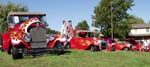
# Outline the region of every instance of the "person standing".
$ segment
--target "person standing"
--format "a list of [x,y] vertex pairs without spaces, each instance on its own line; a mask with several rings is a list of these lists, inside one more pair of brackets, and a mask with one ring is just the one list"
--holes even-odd
[[61,28],[61,36],[66,38],[67,40],[67,33],[68,35],[67,30],[67,24],[65,20],[63,20],[63,24]]
[[63,47],[65,47],[67,44],[68,33],[67,28],[67,24],[65,20],[63,20],[63,24],[61,28],[61,36],[63,40],[64,41],[66,42],[63,43]]
[[69,41],[73,38],[71,37],[74,37],[74,30],[72,26],[72,21],[70,19],[68,22],[68,37],[69,37],[68,41]]

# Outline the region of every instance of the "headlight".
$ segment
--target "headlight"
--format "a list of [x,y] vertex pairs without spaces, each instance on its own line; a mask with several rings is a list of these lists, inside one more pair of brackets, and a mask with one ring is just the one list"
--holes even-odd
[[16,39],[11,39],[11,42],[14,44],[19,44],[21,41],[22,40]]
[[31,37],[30,34],[25,34],[23,39],[24,39],[25,42],[30,42],[31,41]]

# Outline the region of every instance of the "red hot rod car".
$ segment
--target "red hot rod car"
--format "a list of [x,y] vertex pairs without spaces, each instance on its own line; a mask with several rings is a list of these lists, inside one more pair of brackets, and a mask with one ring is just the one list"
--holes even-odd
[[133,51],[144,51],[144,45],[143,47],[142,43],[139,42],[132,38],[129,38],[125,40],[130,44],[132,44],[130,46],[130,50]]
[[94,36],[93,32],[85,30],[77,30],[75,33],[75,37],[72,38],[68,44],[69,46],[70,44],[70,48],[75,49],[87,50],[94,51],[99,51],[101,49],[98,42],[100,39],[101,38],[94,38]]
[[46,15],[47,14],[39,13],[33,12],[35,13],[29,12],[10,12],[7,19],[8,21],[8,30],[7,32],[3,32],[1,36],[2,38],[1,37],[2,43],[1,41],[2,47],[2,51],[5,51],[9,53],[7,54],[12,54],[14,60],[15,59],[23,58],[23,55],[28,54],[30,54],[34,56],[37,54],[45,53],[46,52],[50,50],[51,51],[52,49],[58,51],[64,51],[63,46],[61,38],[53,36],[47,36],[46,31],[46,26],[47,26],[45,21],[44,18]]
[[123,43],[113,42],[113,40],[109,38],[96,38],[95,36],[96,32],[84,30],[77,30],[75,34],[75,37],[72,38],[68,44],[69,45],[71,45],[69,47],[73,49],[89,50],[92,51],[103,51],[101,50],[111,51],[126,50],[128,50],[128,48],[127,44]]
[[108,43],[106,50],[109,51],[116,51],[125,50],[129,50],[129,48],[127,44],[123,42],[117,42],[114,40],[110,38],[102,38],[105,42],[106,40],[107,45]]

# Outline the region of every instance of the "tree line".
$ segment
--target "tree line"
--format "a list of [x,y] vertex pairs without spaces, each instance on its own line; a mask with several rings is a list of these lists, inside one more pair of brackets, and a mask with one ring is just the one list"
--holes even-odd
[[99,28],[99,29],[105,37],[111,37],[113,35],[114,38],[118,38],[122,40],[126,38],[129,34],[131,28],[131,24],[133,24],[144,23],[143,19],[140,18],[129,14],[128,11],[129,10],[131,10],[131,6],[132,8],[135,4],[134,5],[134,0],[100,0],[99,4],[95,7],[94,11],[94,15],[92,17],[94,21],[92,24],[92,26]]

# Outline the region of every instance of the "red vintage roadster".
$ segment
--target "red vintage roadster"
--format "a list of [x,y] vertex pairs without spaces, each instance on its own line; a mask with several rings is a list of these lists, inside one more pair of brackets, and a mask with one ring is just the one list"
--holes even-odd
[[117,42],[110,38],[101,38],[106,41],[108,45],[106,49],[108,51],[116,51],[125,50],[129,50],[129,48],[127,44],[123,42]]
[[10,12],[7,18],[8,22],[8,30],[7,32],[3,32],[1,36],[2,51],[6,51],[8,54],[12,54],[13,59],[16,59],[23,58],[24,55],[30,55],[30,54],[34,56],[38,54],[47,53],[49,51],[63,51],[63,43],[62,45],[63,40],[59,37],[55,36],[50,36],[46,34],[46,29],[47,25],[44,19],[44,17],[47,15],[43,13],[29,12]]
[[130,49],[132,51],[144,51],[144,47],[142,43],[136,41],[136,40],[132,38],[128,38],[125,40],[131,44]]
[[74,37],[70,40],[68,44],[70,48],[74,49],[87,50],[93,51],[97,51],[101,50],[100,46],[98,42],[100,39],[101,38],[95,38],[93,32],[92,31],[82,30],[77,30],[75,33],[75,37]]
[[129,50],[129,49],[126,43],[122,43],[121,41],[121,43],[117,42],[115,42],[110,38],[97,38],[94,36],[96,33],[96,32],[84,30],[77,30],[75,34],[76,36],[72,38],[68,44],[69,46],[70,44],[70,48],[75,49],[87,50],[94,51],[102,51],[103,50],[108,51],[112,51],[125,50]]

